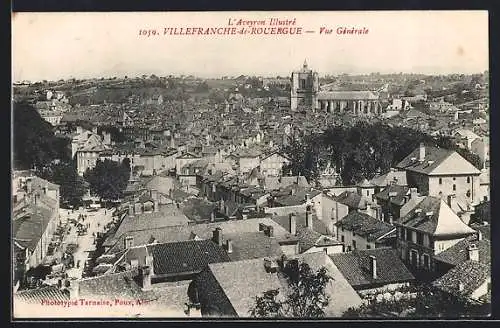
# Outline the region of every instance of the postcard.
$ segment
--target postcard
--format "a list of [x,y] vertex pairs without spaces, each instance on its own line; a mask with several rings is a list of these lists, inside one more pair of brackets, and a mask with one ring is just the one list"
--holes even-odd
[[488,11],[202,11],[198,12],[18,12],[12,14],[13,127],[11,240],[13,320],[41,319],[208,318],[375,318],[483,318],[491,316]]

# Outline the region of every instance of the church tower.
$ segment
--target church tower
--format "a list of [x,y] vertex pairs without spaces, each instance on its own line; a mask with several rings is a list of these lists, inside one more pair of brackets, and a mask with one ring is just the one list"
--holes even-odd
[[303,65],[300,70],[292,72],[291,80],[292,80],[291,86],[291,90],[290,99],[291,110],[295,111],[300,107],[305,107],[315,110],[317,107],[317,96],[319,89],[319,80],[318,73],[313,71],[309,68],[306,60],[305,59]]

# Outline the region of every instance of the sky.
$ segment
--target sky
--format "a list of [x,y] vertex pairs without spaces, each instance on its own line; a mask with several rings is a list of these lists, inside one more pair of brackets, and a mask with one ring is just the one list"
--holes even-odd
[[[426,74],[479,73],[488,69],[488,11],[453,11],[331,12],[289,12],[164,12],[48,13],[15,13],[12,17],[12,67],[13,81],[29,80],[34,81],[78,78],[137,76],[154,74],[158,76],[175,75],[192,75],[204,77],[236,76],[241,74],[263,76],[289,76],[292,71],[300,68],[305,58],[310,67],[322,75],[372,73],[422,73]],[[213,27],[228,27],[229,20],[266,20],[267,25],[270,18],[295,19],[295,27],[316,32],[299,35],[176,35],[163,35],[164,28]],[[366,35],[338,35],[335,30],[343,27],[369,30]],[[159,36],[139,36],[139,30],[158,30]],[[321,27],[333,30],[329,35],[319,33]]]

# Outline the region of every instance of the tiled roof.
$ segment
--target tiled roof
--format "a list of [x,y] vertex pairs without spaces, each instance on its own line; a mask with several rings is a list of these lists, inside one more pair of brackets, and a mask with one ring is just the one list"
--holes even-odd
[[491,261],[491,245],[490,241],[486,239],[478,240],[476,236],[470,236],[460,241],[456,244],[452,246],[444,251],[434,256],[435,260],[447,263],[453,265],[457,265],[464,262],[468,260],[468,247],[473,244],[477,246],[479,250],[479,262],[490,265]]
[[267,225],[272,225],[274,229],[274,236],[278,241],[285,240],[291,235],[279,225],[269,218],[253,218],[253,219],[225,221],[221,222],[174,226],[167,227],[128,231],[128,232],[120,235],[116,234],[116,239],[114,239],[114,244],[110,244],[111,247],[108,253],[115,253],[123,249],[125,236],[133,236],[134,240],[134,245],[146,245],[152,236],[160,243],[184,241],[191,239],[192,233],[202,239],[211,239],[214,229],[218,227],[222,228],[223,235],[232,233],[236,234],[250,232],[258,232],[260,223]]
[[377,194],[375,194],[375,197],[382,200],[387,201],[391,198],[391,203],[401,206],[405,203],[405,195],[406,197],[409,191],[409,187],[405,186],[397,185],[389,185],[380,192]]
[[79,296],[85,298],[102,298],[135,299],[133,300],[146,298],[146,296],[152,292],[146,292],[142,291],[140,284],[137,279],[138,275],[137,270],[128,271],[117,273],[107,274],[92,278],[82,279],[79,282]]
[[340,194],[341,195],[335,196],[335,200],[342,204],[346,205],[351,209],[366,209],[367,204],[372,204],[371,200],[365,197],[360,195],[356,192],[349,191],[345,191]]
[[424,174],[428,175],[435,174],[480,174],[480,171],[457,153],[451,150],[440,148],[425,146],[425,156],[423,161],[418,161],[420,148],[418,147],[400,162],[396,166],[397,168]]
[[[491,281],[491,266],[484,263],[470,260],[468,260],[461,263],[433,282],[432,285],[446,292],[453,294],[471,295],[473,293],[482,285],[489,280]],[[459,291],[459,285],[463,285],[463,290]]]
[[379,176],[377,176],[370,180],[371,183],[375,185],[380,187],[384,187],[388,185],[394,181],[398,181],[395,183],[402,186],[406,186],[408,184],[406,181],[406,171],[391,171]]
[[153,265],[155,275],[175,275],[185,273],[200,272],[210,263],[215,263],[229,261],[231,260],[224,249],[216,244],[211,240],[190,240],[180,242],[157,244],[147,246],[148,253],[153,256]]
[[[263,259],[248,260],[210,264],[208,274],[213,276],[225,295],[231,304],[238,316],[243,317],[250,317],[249,311],[253,306],[255,301],[255,297],[260,296],[265,292],[269,290],[281,288],[281,284],[277,275],[266,272]],[[211,280],[205,279],[201,275],[200,283]]]
[[[373,285],[399,283],[413,281],[415,278],[402,262],[399,257],[398,250],[387,248],[377,248],[369,250],[358,250],[348,253],[340,253],[330,255],[334,263],[339,269],[351,285],[355,288],[369,288]],[[375,256],[377,269],[377,279],[373,279],[370,269],[370,261],[369,256]]]
[[474,232],[474,230],[466,225],[440,198],[429,196],[427,196],[406,215],[395,222],[395,224],[401,225],[434,235],[459,235],[470,234]]
[[395,227],[389,224],[382,221],[378,220],[367,214],[356,211],[353,211],[336,223],[337,227],[342,227],[347,230],[351,231],[357,235],[367,239],[369,241],[375,241],[380,238],[386,235],[395,229]]
[[227,239],[231,239],[233,247],[233,252],[228,254],[232,261],[244,260],[267,257],[278,257],[283,254],[280,246],[276,238],[271,238],[265,235],[265,232],[255,232],[236,233],[224,234],[223,238],[225,244]]
[[27,247],[31,250],[34,250],[38,243],[43,233],[52,219],[55,211],[41,206],[30,205],[25,206],[25,211],[18,217],[13,218],[12,230],[13,238],[19,242],[25,247]]
[[202,222],[210,219],[212,213],[217,207],[216,203],[197,198],[191,198],[182,203],[182,211],[187,218],[192,221],[198,222]]
[[70,300],[69,293],[68,293],[57,287],[52,286],[48,286],[35,289],[27,290],[14,293],[14,298],[15,302],[18,302],[34,304],[40,304],[44,300],[50,300],[59,301]]

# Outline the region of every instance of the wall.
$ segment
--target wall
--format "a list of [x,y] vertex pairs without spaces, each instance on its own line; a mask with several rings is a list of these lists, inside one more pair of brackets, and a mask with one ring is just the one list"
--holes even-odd
[[438,240],[434,241],[433,245],[434,249],[436,255],[446,250],[454,245],[460,241],[464,239],[465,238],[455,238],[457,239],[443,240]]
[[260,164],[261,172],[266,176],[279,176],[281,173],[283,165],[283,161],[284,162],[288,163],[289,161],[285,158],[284,157],[277,154],[274,154],[261,161]]
[[304,252],[304,253],[308,253],[325,252],[325,248],[326,250],[326,254],[332,254],[343,253],[344,251],[344,245],[340,244],[338,245],[325,246],[317,247],[315,246]]
[[491,282],[491,278],[487,278],[485,282],[474,291],[469,297],[477,300],[488,293],[488,286]]
[[337,235],[335,225],[335,223],[343,218],[347,215],[349,210],[347,205],[342,204],[336,201],[331,197],[325,194],[321,194],[321,208],[322,206],[321,215],[321,219],[325,224],[330,233],[335,236]]
[[258,167],[260,164],[260,158],[258,157],[240,157],[239,160],[239,169],[241,173],[250,171],[254,168]]
[[349,251],[349,246],[352,251],[354,249],[353,242],[354,240],[356,243],[356,249],[362,250],[367,249],[369,248],[366,246],[369,246],[371,250],[375,248],[375,242],[369,242],[364,238],[357,235],[354,236],[352,232],[353,231],[346,230],[345,228],[343,232],[341,228],[338,229],[339,240],[342,241],[342,236],[344,239],[345,251]]
[[[442,192],[442,196],[446,198],[447,195],[454,194],[459,198],[466,199],[470,200],[471,202],[480,201],[479,194],[479,177],[470,175],[469,176],[463,175],[449,175],[445,176],[435,176],[429,177],[429,195],[437,197],[441,195],[438,193]],[[470,191],[470,197],[466,196],[468,191]],[[470,183],[467,183],[467,178],[469,178]],[[453,185],[455,185],[456,189],[454,192]],[[439,179],[441,179],[441,184],[439,183]]]
[[297,242],[296,244],[286,245],[280,245],[280,247],[283,253],[288,256],[291,256],[299,254],[299,246]]
[[293,206],[273,207],[265,207],[263,212],[272,214],[276,213],[279,216],[283,216],[288,215],[292,213],[305,213],[306,211],[306,206],[307,205],[304,204],[300,205]]

